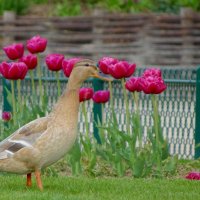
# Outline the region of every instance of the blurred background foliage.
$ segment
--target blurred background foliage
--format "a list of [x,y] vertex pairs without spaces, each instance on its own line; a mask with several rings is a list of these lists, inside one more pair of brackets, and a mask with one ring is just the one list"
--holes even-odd
[[133,13],[146,12],[155,12],[178,13],[181,7],[189,7],[196,11],[200,11],[200,0],[102,0],[44,0],[0,0],[0,12],[1,16],[4,10],[13,10],[19,15],[27,14],[31,13],[33,9],[43,6],[47,6],[49,11],[48,15],[53,16],[67,16],[84,15],[88,15],[92,14],[93,10],[97,8],[109,12]]

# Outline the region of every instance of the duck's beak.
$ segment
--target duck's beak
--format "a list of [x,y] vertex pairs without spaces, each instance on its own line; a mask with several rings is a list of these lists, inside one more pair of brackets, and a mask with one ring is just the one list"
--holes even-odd
[[92,77],[102,79],[100,80],[108,81],[112,81],[112,80],[109,76],[109,78],[105,75],[104,75],[100,72],[98,72],[93,75],[92,76]]

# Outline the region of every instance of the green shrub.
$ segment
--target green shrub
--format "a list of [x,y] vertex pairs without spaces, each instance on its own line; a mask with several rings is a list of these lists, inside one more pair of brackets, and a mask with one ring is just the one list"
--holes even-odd
[[61,2],[56,5],[56,9],[55,14],[59,16],[69,16],[80,15],[81,13],[81,9],[80,2],[78,1],[71,1],[65,0]]
[[19,15],[24,14],[29,6],[30,2],[31,1],[23,0],[0,0],[0,14],[2,14],[4,10],[15,11],[17,15],[18,13]]

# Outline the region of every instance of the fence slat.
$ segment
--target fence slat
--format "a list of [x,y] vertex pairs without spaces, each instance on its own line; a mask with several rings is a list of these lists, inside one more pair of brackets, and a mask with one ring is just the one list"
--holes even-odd
[[[196,87],[196,120],[195,135],[195,145],[199,144],[200,142],[200,66],[197,70],[197,74]],[[196,159],[200,157],[200,148],[196,148],[195,151],[195,157]]]
[[[101,123],[102,121],[102,109],[101,104],[95,104],[95,102],[93,108],[94,118],[94,122],[98,122],[98,119]],[[99,90],[103,90],[103,83],[104,85],[103,81],[95,79],[93,81],[93,85],[94,91]],[[98,143],[101,143],[101,140],[98,132],[98,128],[97,128],[95,123],[93,123],[94,133],[93,133],[95,138],[96,138]]]

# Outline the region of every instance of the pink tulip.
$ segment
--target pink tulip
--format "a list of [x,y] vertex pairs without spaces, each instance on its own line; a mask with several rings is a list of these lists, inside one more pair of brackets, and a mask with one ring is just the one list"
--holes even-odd
[[150,77],[141,78],[140,81],[140,85],[142,89],[145,94],[158,94],[163,92],[167,88],[162,78],[158,77],[154,76],[156,77],[148,76]]
[[141,77],[133,77],[131,78],[127,81],[126,81],[125,85],[126,89],[130,91],[131,92],[135,92],[135,91],[139,92],[142,91],[142,88],[140,84]]
[[187,179],[194,180],[200,180],[200,172],[190,172],[185,178]]
[[114,78],[118,79],[130,77],[134,72],[136,68],[136,64],[129,64],[128,62],[124,61],[120,61],[115,64],[109,66],[109,72]]
[[80,102],[84,101],[89,100],[92,98],[94,92],[92,88],[81,88],[79,91],[79,100]]
[[64,73],[66,77],[69,77],[76,62],[80,61],[82,59],[80,58],[72,58],[70,59],[64,59],[62,63],[62,68]]
[[34,54],[35,53],[39,53],[45,51],[47,44],[47,39],[45,38],[43,38],[38,35],[35,36],[28,40],[26,46],[29,51],[30,52]]
[[3,121],[7,122],[10,121],[11,117],[12,117],[11,112],[8,112],[6,111],[2,113],[2,117]]
[[4,78],[12,80],[23,79],[24,79],[27,73],[28,69],[27,65],[23,62],[13,62],[9,63],[5,62],[2,62],[0,65],[0,72],[3,76]]
[[31,53],[27,55],[22,57],[19,61],[24,62],[27,66],[29,70],[35,69],[36,68],[38,63],[37,56],[33,54],[31,54]]
[[162,77],[162,73],[160,69],[154,68],[148,68],[150,69],[146,69],[143,74],[143,75],[141,76],[146,77],[152,76],[155,77],[153,76]]
[[3,49],[9,59],[13,60],[18,59],[22,57],[24,53],[24,45],[21,43],[16,43],[18,44],[14,44],[4,47]]
[[107,103],[105,102],[109,101],[110,95],[110,91],[106,90],[100,90],[96,92],[95,92],[92,98],[95,103]]
[[51,54],[47,55],[45,60],[47,65],[48,69],[52,71],[58,71],[62,69],[62,63],[64,59],[64,55],[60,54]]
[[103,58],[99,60],[98,65],[101,71],[105,74],[109,74],[109,66],[112,65],[116,64],[118,61],[116,58],[108,57],[103,57]]

